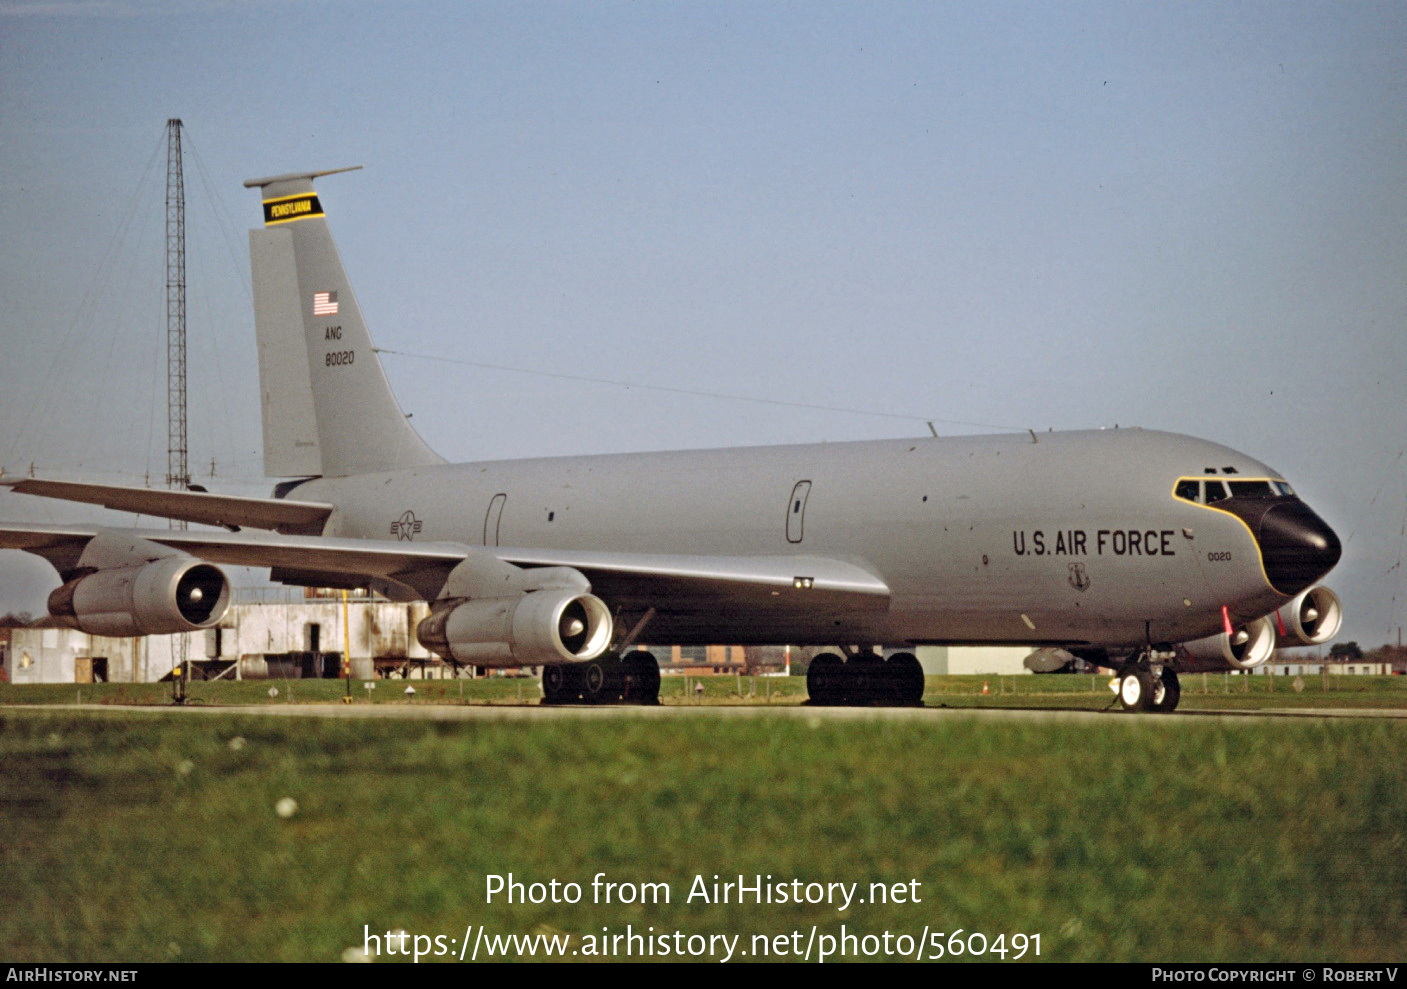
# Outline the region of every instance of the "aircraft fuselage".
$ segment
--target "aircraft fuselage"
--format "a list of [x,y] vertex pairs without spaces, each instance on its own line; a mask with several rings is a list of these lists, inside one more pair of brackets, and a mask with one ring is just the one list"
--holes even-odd
[[647,637],[683,643],[1047,643],[1119,646],[1187,640],[1219,632],[1227,615],[1233,622],[1270,613],[1304,587],[1272,582],[1256,535],[1237,513],[1174,497],[1180,477],[1280,478],[1270,467],[1223,446],[1176,434],[1124,429],[535,459],[436,466],[305,482],[290,496],[335,503],[325,534],[383,540],[433,540],[483,546],[710,556],[819,555],[856,564],[883,580],[891,590],[888,610],[797,615],[724,610],[707,616],[660,613]]

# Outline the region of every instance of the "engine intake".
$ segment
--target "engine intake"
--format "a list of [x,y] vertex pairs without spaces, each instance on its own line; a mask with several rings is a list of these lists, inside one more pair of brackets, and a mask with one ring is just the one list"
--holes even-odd
[[1276,632],[1268,615],[1232,629],[1229,635],[1225,632],[1183,644],[1182,648],[1193,661],[1192,666],[1206,665],[1218,668],[1228,667],[1239,670],[1250,670],[1260,666],[1272,657],[1276,643]]
[[217,567],[186,556],[173,556],[143,564],[101,570],[68,582],[51,593],[48,607],[52,616],[70,619],[79,629],[90,634],[117,637],[188,632],[215,626],[227,612],[231,597],[228,579]]
[[417,628],[417,639],[428,649],[462,663],[485,666],[530,666],[589,661],[607,650],[613,631],[613,622],[608,608],[598,597],[570,589],[532,591],[515,598],[499,598],[464,601],[431,614]]
[[1318,645],[1331,639],[1338,633],[1342,620],[1342,607],[1339,599],[1333,591],[1321,584],[1304,591],[1278,611],[1276,616],[1278,629],[1290,642],[1299,645]]

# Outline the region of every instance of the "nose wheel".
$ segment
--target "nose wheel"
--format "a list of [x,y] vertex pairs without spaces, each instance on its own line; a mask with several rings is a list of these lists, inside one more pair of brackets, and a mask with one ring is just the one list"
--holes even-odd
[[1122,670],[1119,677],[1118,692],[1119,699],[1124,710],[1134,712],[1152,710],[1154,687],[1152,674],[1149,670],[1136,664],[1131,664]]
[[1140,655],[1125,665],[1120,671],[1118,677],[1118,698],[1124,710],[1131,712],[1169,713],[1176,709],[1180,700],[1180,684],[1176,672],[1169,667],[1160,664],[1156,672],[1145,656]]
[[1155,689],[1154,712],[1169,713],[1176,709],[1180,700],[1180,685],[1177,673],[1165,665],[1161,672],[1157,689]]

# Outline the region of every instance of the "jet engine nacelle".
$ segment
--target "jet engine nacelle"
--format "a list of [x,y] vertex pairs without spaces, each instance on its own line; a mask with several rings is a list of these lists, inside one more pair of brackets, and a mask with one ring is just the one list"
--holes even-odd
[[1342,608],[1338,596],[1326,586],[1318,585],[1304,591],[1276,612],[1276,622],[1281,634],[1295,645],[1318,645],[1334,637],[1339,630],[1342,620]]
[[599,598],[573,589],[536,590],[514,598],[481,599],[465,601],[434,614],[420,623],[416,636],[424,647],[462,663],[485,666],[530,666],[589,661],[604,653],[612,637],[613,623],[609,610]]
[[1251,670],[1268,661],[1274,653],[1276,642],[1276,632],[1271,617],[1266,616],[1233,628],[1229,634],[1225,632],[1212,636],[1182,644],[1182,649],[1193,661],[1192,666],[1221,668],[1228,667],[1239,670]]
[[187,556],[172,556],[142,564],[100,570],[61,585],[49,598],[49,612],[55,617],[68,620],[85,633],[115,637],[188,632],[215,626],[227,612],[232,594],[228,580],[219,568]]

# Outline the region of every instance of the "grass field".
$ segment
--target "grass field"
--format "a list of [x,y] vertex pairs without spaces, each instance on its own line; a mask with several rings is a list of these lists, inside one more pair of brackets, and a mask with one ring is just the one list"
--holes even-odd
[[[567,719],[435,723],[224,716],[193,718],[151,711],[52,712],[14,707],[0,711],[1,957],[13,960],[335,960],[369,928],[459,938],[469,923],[496,933],[639,931],[742,934],[743,951],[754,934],[858,932],[1040,934],[1042,960],[1399,960],[1407,949],[1407,724],[1398,721],[1109,719],[1093,723],[1030,723],[967,717],[898,721],[809,718]],[[920,882],[921,904],[792,906],[685,903],[692,878],[741,875],[828,882]],[[518,880],[581,883],[586,901],[576,906],[486,904],[485,875],[513,873]],[[669,883],[669,905],[591,905],[595,873],[614,881]],[[274,809],[287,796],[298,809],[285,820]]]

